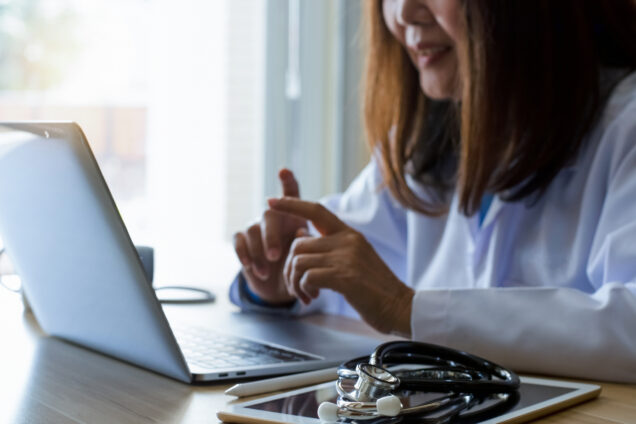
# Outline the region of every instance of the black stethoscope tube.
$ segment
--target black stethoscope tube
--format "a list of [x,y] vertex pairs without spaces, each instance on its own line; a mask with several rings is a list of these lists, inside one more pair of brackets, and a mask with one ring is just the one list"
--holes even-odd
[[[421,370],[424,372],[412,371],[398,372],[400,383],[400,389],[409,390],[440,392],[471,393],[477,395],[484,395],[496,393],[510,393],[518,390],[520,383],[519,377],[515,373],[489,361],[466,352],[427,343],[407,341],[395,341],[382,344],[369,356],[359,357],[342,364],[343,369],[354,369],[358,363],[367,362],[382,367],[401,364],[431,364],[433,368]],[[445,375],[451,375],[456,374],[466,376],[460,379],[446,378],[438,378]],[[437,378],[427,377],[429,375],[437,375]]]

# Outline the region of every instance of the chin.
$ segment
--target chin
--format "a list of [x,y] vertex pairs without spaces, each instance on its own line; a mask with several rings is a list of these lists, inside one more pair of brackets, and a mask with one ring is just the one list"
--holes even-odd
[[457,91],[455,85],[445,81],[435,80],[435,81],[420,79],[420,86],[422,91],[425,96],[433,100],[451,100],[456,99],[457,95]]
[[428,98],[434,100],[447,100],[451,98],[453,96],[447,95],[444,93],[432,91],[427,91],[423,89],[423,94]]

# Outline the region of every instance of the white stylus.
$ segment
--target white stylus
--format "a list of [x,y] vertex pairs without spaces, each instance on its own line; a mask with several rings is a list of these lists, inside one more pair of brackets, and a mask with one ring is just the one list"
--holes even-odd
[[337,368],[325,369],[302,373],[289,375],[268,379],[245,383],[237,384],[226,390],[224,394],[242,397],[266,393],[286,389],[300,387],[337,379]]

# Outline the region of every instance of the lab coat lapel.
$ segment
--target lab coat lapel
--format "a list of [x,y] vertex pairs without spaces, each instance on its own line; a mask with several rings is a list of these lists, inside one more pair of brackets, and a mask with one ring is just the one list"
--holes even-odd
[[481,229],[482,231],[487,228],[495,222],[501,211],[505,203],[500,199],[498,195],[495,195],[483,221],[481,225]]
[[467,223],[470,229],[470,233],[472,237],[473,245],[473,249],[471,261],[473,275],[476,281],[478,280],[481,263],[485,255],[488,251],[492,236],[493,231],[493,227],[504,208],[505,204],[499,197],[495,195],[481,225],[479,223],[479,214],[477,213],[472,216],[467,218]]

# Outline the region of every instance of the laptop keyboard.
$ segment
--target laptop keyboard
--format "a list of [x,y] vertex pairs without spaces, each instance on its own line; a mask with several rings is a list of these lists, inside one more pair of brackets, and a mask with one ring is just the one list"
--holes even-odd
[[207,369],[224,369],[241,368],[258,365],[273,364],[314,360],[318,358],[289,350],[230,335],[219,333],[211,330],[194,327],[178,327],[173,330],[188,364]]

